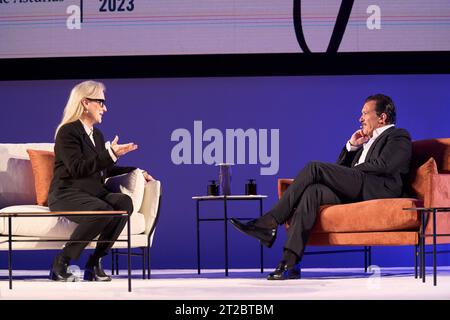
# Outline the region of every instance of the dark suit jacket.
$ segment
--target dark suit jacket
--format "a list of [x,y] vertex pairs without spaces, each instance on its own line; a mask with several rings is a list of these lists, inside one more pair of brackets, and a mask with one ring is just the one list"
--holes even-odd
[[49,193],[57,197],[58,193],[68,188],[75,189],[86,192],[97,197],[101,197],[109,192],[104,185],[105,179],[108,177],[130,172],[136,168],[132,167],[124,167],[114,166],[114,162],[105,146],[104,138],[100,130],[94,128],[93,134],[95,147],[86,132],[81,121],[77,121],[66,124],[61,127],[58,132],[55,141],[55,161],[54,174]]
[[408,178],[412,149],[411,139],[409,133],[403,129],[392,127],[383,132],[373,143],[368,152],[364,163],[355,166],[362,153],[363,147],[353,152],[348,152],[345,146],[340,155],[336,163],[342,165],[360,170],[364,173],[364,180],[362,194],[364,200],[379,198],[388,198],[406,196],[405,183]]

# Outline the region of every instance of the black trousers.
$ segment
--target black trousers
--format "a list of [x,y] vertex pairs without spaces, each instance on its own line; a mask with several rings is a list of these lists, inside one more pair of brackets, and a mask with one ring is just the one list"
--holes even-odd
[[[75,242],[82,240],[92,240],[99,235],[98,240],[116,241],[125,226],[127,221],[127,217],[103,217],[99,216],[91,217],[66,217],[72,221],[78,224],[71,235],[70,239],[65,245],[63,249],[63,255],[72,259],[77,260],[89,242]],[[127,211],[130,215],[133,211],[133,206],[131,198],[125,194],[117,193],[107,193],[104,197],[98,198],[77,189],[66,189],[63,191],[59,191],[57,195],[49,194],[49,207],[51,211],[101,211],[122,210]],[[98,242],[93,254],[94,258],[100,258],[107,255],[114,243],[110,242],[104,243]]]
[[272,215],[279,224],[285,223],[290,218],[292,218],[290,227],[287,233],[287,239],[284,248],[292,251],[298,255],[301,260],[308,240],[309,234],[315,223],[320,206],[326,204],[336,204],[363,200],[361,195],[364,177],[364,173],[356,169],[330,163],[314,162],[309,162],[300,172],[297,176],[294,181],[284,193],[276,205],[268,213]]

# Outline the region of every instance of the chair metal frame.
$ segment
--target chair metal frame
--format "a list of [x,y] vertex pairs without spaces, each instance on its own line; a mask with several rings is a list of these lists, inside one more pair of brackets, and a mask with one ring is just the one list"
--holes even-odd
[[[158,208],[153,225],[148,235],[147,241],[147,245],[144,247],[138,247],[140,250],[140,252],[129,253],[131,257],[141,257],[142,259],[141,264],[142,262],[142,279],[146,279],[146,268],[147,270],[147,279],[151,279],[151,261],[150,257],[151,237],[154,232],[159,219],[161,205],[162,195],[159,196]],[[127,252],[123,251],[119,249],[111,249],[111,265],[112,275],[119,275],[119,255],[127,255]]]

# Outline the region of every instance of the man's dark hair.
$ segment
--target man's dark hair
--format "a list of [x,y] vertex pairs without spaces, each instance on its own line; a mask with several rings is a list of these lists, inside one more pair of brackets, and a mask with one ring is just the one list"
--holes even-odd
[[375,109],[377,116],[381,116],[382,113],[385,113],[387,117],[386,119],[386,123],[389,124],[395,124],[396,120],[396,111],[395,106],[391,98],[385,95],[381,94],[376,94],[370,96],[366,98],[365,103],[369,102],[370,101],[375,101],[376,105]]

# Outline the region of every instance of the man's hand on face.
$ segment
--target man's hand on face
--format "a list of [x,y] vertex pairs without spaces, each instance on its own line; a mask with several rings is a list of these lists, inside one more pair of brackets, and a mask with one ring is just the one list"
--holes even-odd
[[355,131],[351,137],[349,141],[352,146],[358,147],[360,146],[369,140],[369,136],[365,135],[362,129],[358,129],[360,130]]

